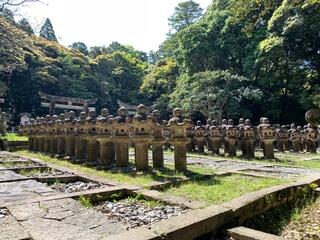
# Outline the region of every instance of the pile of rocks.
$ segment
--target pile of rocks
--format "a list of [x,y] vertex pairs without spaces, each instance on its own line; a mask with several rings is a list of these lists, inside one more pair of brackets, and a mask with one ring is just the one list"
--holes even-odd
[[0,209],[0,219],[6,217],[8,214],[8,210],[6,209]]
[[[42,170],[37,171],[37,170],[32,171],[34,170],[29,171],[24,174],[21,175],[27,175],[29,177],[41,177],[56,176],[60,176],[65,174],[66,173],[53,169],[47,169],[49,170],[40,171]],[[19,174],[21,174],[20,172]]]
[[100,183],[90,182],[86,182],[76,181],[78,182],[66,183],[56,183],[50,186],[53,189],[66,193],[70,193],[82,191],[97,189],[102,188],[107,186]]
[[123,223],[128,226],[127,229],[134,228],[146,225],[150,225],[157,222],[167,219],[171,217],[180,215],[188,211],[187,209],[184,209],[178,206],[149,206],[143,202],[133,201],[135,202],[122,200],[118,202],[113,202],[107,201],[102,204],[95,206],[95,209],[106,214],[109,218],[114,219],[118,221]]

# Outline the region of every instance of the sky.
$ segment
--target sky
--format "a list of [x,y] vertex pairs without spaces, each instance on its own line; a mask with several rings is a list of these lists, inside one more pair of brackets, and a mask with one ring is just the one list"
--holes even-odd
[[[46,17],[49,17],[52,23],[59,42],[66,46],[68,46],[74,42],[82,41],[89,47],[107,45],[113,41],[117,41],[122,44],[132,45],[136,49],[148,52],[151,50],[157,51],[159,45],[164,41],[169,30],[168,19],[173,13],[175,8],[181,0],[42,0],[41,3],[33,3],[26,6],[20,11],[21,16],[27,17],[33,26],[39,31],[41,25]],[[196,0],[204,10],[208,7],[212,0]]]

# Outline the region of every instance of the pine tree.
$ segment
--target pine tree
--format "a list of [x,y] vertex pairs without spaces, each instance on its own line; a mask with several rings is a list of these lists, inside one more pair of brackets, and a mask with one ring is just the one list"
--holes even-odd
[[41,27],[40,32],[40,37],[46,38],[47,40],[52,41],[56,41],[57,43],[57,38],[56,38],[54,30],[51,22],[49,18],[47,18],[43,26]]
[[34,33],[34,32],[30,24],[26,18],[24,18],[20,20],[17,25],[18,25],[19,28],[26,32],[30,35],[33,35]]

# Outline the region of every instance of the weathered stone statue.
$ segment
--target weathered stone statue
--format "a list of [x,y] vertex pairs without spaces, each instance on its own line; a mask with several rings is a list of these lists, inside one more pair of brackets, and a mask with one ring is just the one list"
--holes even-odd
[[98,131],[97,126],[97,122],[96,111],[94,110],[90,110],[87,118],[86,121],[85,127],[88,129],[86,131],[87,133],[85,137],[85,138],[87,142],[87,151],[86,160],[91,164],[97,164],[99,149],[99,145],[97,139],[97,135]]
[[136,169],[139,171],[147,170],[148,168],[148,147],[152,140],[152,136],[151,136],[154,120],[152,117],[147,115],[147,109],[145,105],[141,104],[139,106],[138,104],[136,111],[137,111],[133,118],[131,125],[133,129],[132,140],[130,140],[134,143],[135,151],[135,161]]
[[312,126],[316,126],[320,125],[320,109],[312,109],[308,111],[307,111],[305,115],[305,117],[306,121],[312,125]]
[[249,159],[254,158],[255,144],[257,133],[256,129],[252,126],[250,119],[246,119],[244,125],[243,129],[242,127],[242,132],[243,140],[242,138],[243,143],[245,146],[245,152],[244,150],[245,155],[242,155],[246,158]]
[[112,166],[112,165],[115,161],[115,154],[114,145],[112,141],[112,120],[113,116],[109,115],[109,110],[107,109],[101,109],[101,114],[98,118],[97,126],[98,128],[98,137],[97,139],[100,144],[100,163],[101,163],[103,167],[108,168]]
[[195,130],[195,136],[194,136],[196,143],[197,149],[199,153],[204,153],[204,147],[206,144],[207,133],[206,128],[202,125],[201,121],[197,121],[196,123]]
[[214,120],[213,120],[211,125],[209,129],[209,144],[211,147],[213,153],[215,154],[219,154],[219,149],[220,151],[221,144],[223,140],[223,135],[221,127],[216,124],[218,123]]
[[274,157],[274,154],[273,143],[275,140],[275,135],[274,130],[271,126],[268,118],[263,118],[262,122],[259,126],[259,137],[263,144],[262,143],[263,148],[264,158],[271,159],[275,158]]
[[237,126],[237,144],[240,149],[241,149],[243,157],[244,156],[248,155],[246,153],[246,145],[243,139],[244,135],[243,137],[243,129],[245,125],[245,122],[244,118],[240,118],[239,120],[239,124]]
[[300,148],[299,146],[300,138],[300,134],[298,130],[296,128],[295,124],[291,124],[290,128],[288,132],[289,132],[289,140],[291,141],[292,145],[293,152],[299,152]]
[[129,162],[129,121],[127,117],[127,109],[123,107],[122,107],[118,109],[118,116],[113,119],[112,124],[113,130],[113,134],[112,139],[115,145],[116,165],[118,167],[127,167]]
[[87,144],[85,137],[85,136],[87,133],[87,128],[85,127],[86,123],[86,120],[87,116],[86,112],[82,111],[83,112],[80,112],[79,118],[75,123],[76,127],[75,138],[75,155],[78,161],[82,161],[86,158]]
[[59,115],[59,121],[58,119],[56,127],[57,129],[57,153],[60,155],[64,155],[65,153],[65,141],[64,130],[65,116],[63,113]]
[[314,128],[312,127],[310,123],[309,123],[307,128],[305,132],[306,137],[306,141],[308,148],[311,154],[312,153],[316,153],[317,151],[316,143],[318,139],[318,131]]
[[289,138],[289,133],[286,127],[286,126],[282,125],[280,129],[276,129],[275,131],[276,137],[277,147],[279,152],[283,152],[287,150],[289,150],[289,144],[288,146]]
[[57,124],[58,120],[59,120],[57,115],[53,115],[49,124],[50,140],[50,153],[54,155],[55,154],[57,153]]
[[163,146],[165,142],[165,139],[162,132],[164,124],[165,124],[163,120],[162,121],[160,117],[160,113],[157,109],[152,112],[152,116],[154,121],[152,132],[153,138],[151,144],[152,148],[153,168],[162,168],[164,165],[163,150]]
[[174,147],[174,153],[175,169],[178,170],[182,171],[187,169],[186,153],[187,151],[186,144],[191,141],[190,140],[187,136],[187,130],[190,126],[191,124],[191,120],[185,119],[183,119],[182,112],[181,108],[177,108],[173,110],[173,117],[169,120],[168,125],[169,128],[170,126],[171,133],[170,142]]
[[71,157],[75,155],[75,140],[76,128],[76,124],[75,113],[72,111],[70,111],[66,120],[65,120],[63,124],[64,128],[65,148],[65,151],[66,155]]
[[232,157],[236,156],[236,151],[237,135],[237,129],[235,125],[234,127],[234,123],[232,119],[229,119],[228,122],[228,124],[225,129],[225,139],[228,144],[228,155]]
[[46,153],[50,153],[50,145],[51,141],[50,128],[50,123],[52,120],[50,115],[46,115],[45,117],[45,121],[44,126],[45,124],[45,129],[44,146],[44,152]]

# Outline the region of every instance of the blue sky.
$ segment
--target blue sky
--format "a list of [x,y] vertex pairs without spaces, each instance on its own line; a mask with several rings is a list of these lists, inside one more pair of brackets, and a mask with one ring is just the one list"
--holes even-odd
[[[27,16],[35,28],[39,30],[39,27],[46,17],[50,17],[59,42],[67,46],[76,41],[82,41],[88,46],[103,45],[107,45],[113,41],[117,41],[123,44],[129,44],[136,48],[147,52],[151,50],[157,50],[159,45],[165,40],[169,28],[167,19],[173,14],[174,9],[181,0],[42,0],[42,3],[33,3],[23,8],[20,12],[23,16]],[[204,10],[213,0],[196,0]]]

